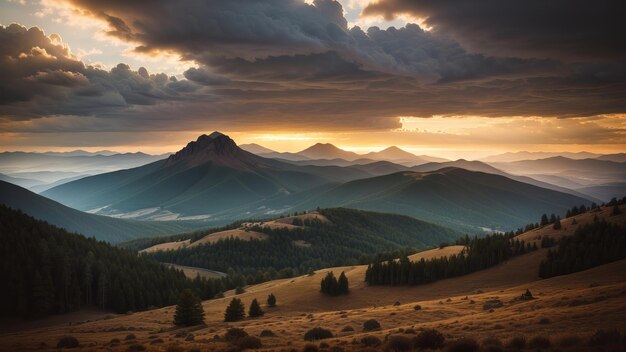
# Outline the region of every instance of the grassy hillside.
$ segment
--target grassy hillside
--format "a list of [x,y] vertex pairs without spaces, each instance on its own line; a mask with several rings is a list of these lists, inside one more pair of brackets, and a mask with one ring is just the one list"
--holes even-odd
[[[460,237],[460,233],[450,229],[401,215],[368,212],[349,209],[323,209],[319,212],[325,221],[306,219],[303,215],[270,221],[252,223],[241,229],[242,233],[257,232],[268,236],[255,239],[250,236],[230,237],[216,241],[205,241],[199,237],[198,233],[176,237],[176,244],[185,244],[184,240],[192,239],[197,243],[181,246],[164,246],[160,248],[177,248],[172,250],[154,252],[150,254],[160,261],[221,271],[233,270],[248,277],[248,282],[259,282],[285,275],[289,276],[328,266],[354,264],[369,261],[368,256],[379,252],[403,249],[409,247],[419,250],[439,245],[443,242],[452,242]],[[215,233],[207,233],[207,237],[215,236]]]
[[174,222],[147,222],[119,219],[85,213],[68,207],[12,184],[0,181],[0,203],[15,209],[19,209],[27,214],[72,232],[82,233],[86,236],[113,243],[117,243],[136,238],[159,236],[190,231],[192,229],[208,225],[207,223],[178,221]]

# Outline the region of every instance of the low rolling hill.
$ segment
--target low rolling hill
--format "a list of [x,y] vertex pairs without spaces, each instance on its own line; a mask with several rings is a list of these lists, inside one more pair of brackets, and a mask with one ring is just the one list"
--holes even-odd
[[268,221],[243,223],[241,227],[216,232],[212,231],[203,236],[199,233],[176,236],[175,240],[167,237],[161,244],[157,239],[146,240],[144,246],[139,246],[135,240],[128,247],[142,250],[162,262],[203,268],[220,271],[234,270],[239,273],[261,278],[274,275],[270,272],[289,270],[293,273],[302,273],[325,266],[342,265],[366,261],[368,256],[381,252],[403,250],[410,248],[421,250],[434,247],[444,242],[453,242],[462,235],[459,232],[440,226],[400,215],[369,212],[350,209],[335,208]]

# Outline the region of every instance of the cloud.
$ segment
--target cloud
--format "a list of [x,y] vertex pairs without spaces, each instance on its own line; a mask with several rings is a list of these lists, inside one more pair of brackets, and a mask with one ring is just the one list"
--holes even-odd
[[106,115],[116,110],[120,111],[134,105],[151,105],[185,98],[183,93],[194,91],[199,86],[190,86],[189,82],[177,82],[162,74],[149,74],[144,68],[134,71],[123,63],[108,71],[86,65],[73,55],[57,34],[46,36],[43,31],[35,27],[28,29],[15,23],[7,27],[0,26],[0,74],[3,78],[0,83],[0,114],[19,119],[51,115]]
[[[108,35],[132,44],[137,52],[153,55],[172,53],[194,66],[175,78],[122,64],[106,70],[84,64],[57,35],[46,36],[42,30],[14,25],[0,28],[0,72],[7,78],[0,83],[0,116],[9,120],[0,127],[0,131],[45,132],[50,125],[33,121],[53,117],[67,131],[139,132],[225,129],[229,130],[354,131],[392,130],[402,127],[399,116],[428,117],[432,116],[535,117],[575,117],[626,112],[626,71],[622,63],[604,60],[573,62],[558,57],[538,59],[505,51],[500,54],[468,51],[465,43],[437,28],[428,32],[414,24],[389,29],[348,27],[340,3],[330,0],[317,0],[311,5],[298,0],[232,1],[187,0],[183,6],[170,1],[72,0],[73,13],[108,22]],[[16,122],[31,119],[26,126]]]
[[538,0],[516,1],[485,0],[467,1],[441,0],[379,0],[369,4],[363,11],[364,16],[382,15],[390,19],[402,14],[408,14],[425,19],[425,24],[433,28],[434,33],[453,38],[472,51],[501,56],[555,58],[566,61],[575,60],[602,59],[614,60],[626,58],[626,43],[623,39],[626,34],[626,30],[623,24],[623,4],[619,1],[608,0],[592,1],[580,1],[558,0],[546,1]]

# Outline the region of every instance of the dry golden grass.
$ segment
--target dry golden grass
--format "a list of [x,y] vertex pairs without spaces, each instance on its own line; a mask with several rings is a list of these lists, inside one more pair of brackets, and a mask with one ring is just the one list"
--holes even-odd
[[[248,241],[252,239],[264,240],[270,237],[266,234],[250,230],[251,227],[256,226],[275,228],[286,228],[290,229],[300,227],[292,224],[293,220],[297,218],[301,220],[310,219],[317,219],[323,222],[329,221],[326,217],[316,212],[312,212],[305,214],[282,218],[266,222],[244,223],[241,228],[212,233],[192,243],[188,240],[169,242],[158,244],[147,248],[140,251],[140,253],[147,253],[161,251],[174,250],[182,248],[192,248],[204,244],[214,243],[220,240],[230,238],[236,238]],[[311,245],[303,241],[298,241],[293,244],[303,247],[308,247]]]
[[198,275],[202,278],[208,279],[215,278],[219,278],[225,276],[226,274],[220,272],[199,268],[184,266],[173,264],[167,264],[167,265],[175,268],[182,271],[187,277],[193,279],[197,277]]
[[[225,298],[205,301],[203,305],[206,315],[206,326],[179,330],[171,325],[175,307],[170,307],[71,325],[56,323],[50,326],[0,334],[0,351],[39,349],[41,342],[52,348],[61,336],[71,335],[77,338],[84,350],[101,350],[124,351],[129,347],[123,338],[131,332],[137,336],[137,341],[151,350],[164,351],[170,346],[182,346],[186,349],[198,348],[204,351],[222,351],[228,348],[227,342],[213,340],[214,335],[222,336],[229,327],[244,328],[250,335],[259,336],[261,331],[269,329],[278,336],[263,338],[264,351],[299,350],[304,346],[303,334],[310,328],[320,326],[331,330],[336,337],[324,341],[331,346],[340,346],[346,351],[359,351],[363,346],[351,342],[366,335],[374,335],[382,339],[387,335],[399,333],[399,329],[437,328],[448,338],[471,337],[481,340],[487,337],[506,339],[523,334],[528,338],[539,334],[553,338],[573,334],[585,337],[596,329],[615,328],[626,331],[626,259],[578,273],[542,280],[537,277],[539,264],[548,251],[542,249],[513,258],[497,266],[464,276],[413,287],[369,287],[363,282],[366,266],[351,266],[318,270],[313,275],[273,281],[247,287],[246,292],[237,296],[248,306],[254,297],[263,303],[269,293],[273,293],[277,299],[277,307],[264,307],[266,316],[234,323],[222,322],[224,309],[234,295],[233,291],[226,292]],[[329,298],[319,292],[320,280],[328,271],[345,272],[350,282],[350,295]],[[460,246],[451,246],[415,254],[411,259],[430,258],[458,253]],[[362,331],[363,322],[373,318],[380,322],[383,330],[366,333]],[[503,306],[492,311],[482,308],[485,301],[499,299]],[[194,342],[175,336],[182,331],[194,333]],[[529,288],[536,299],[526,301],[519,298]],[[115,337],[122,341],[119,346],[110,346],[109,341]],[[355,331],[342,332],[344,326],[351,326]],[[164,340],[162,344],[150,344],[156,338]],[[610,221],[624,221],[612,216]],[[421,306],[420,310],[413,309],[416,304]]]

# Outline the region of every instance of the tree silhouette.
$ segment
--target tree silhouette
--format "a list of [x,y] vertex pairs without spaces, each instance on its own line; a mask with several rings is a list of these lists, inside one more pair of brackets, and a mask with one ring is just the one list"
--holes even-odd
[[561,222],[560,217],[557,217],[555,220],[553,227],[553,229],[561,229],[562,225],[561,227]]
[[224,316],[224,322],[233,322],[242,320],[245,316],[245,306],[239,298],[233,298],[230,303],[226,309]]
[[267,303],[269,307],[273,307],[276,306],[276,298],[274,294],[272,293],[270,294],[269,294],[267,299]]
[[264,311],[261,308],[256,298],[251,302],[251,304],[249,310],[249,314],[248,312],[249,317],[259,317],[264,315]]
[[180,294],[174,318],[174,324],[178,326],[192,326],[202,324],[204,321],[204,313],[200,298],[199,298],[195,292],[189,289],[185,289]]

